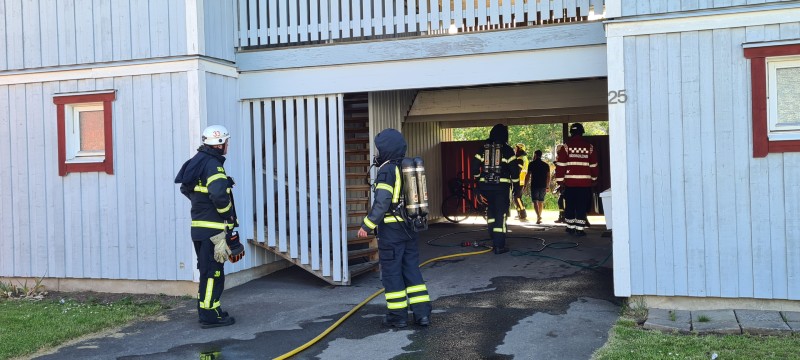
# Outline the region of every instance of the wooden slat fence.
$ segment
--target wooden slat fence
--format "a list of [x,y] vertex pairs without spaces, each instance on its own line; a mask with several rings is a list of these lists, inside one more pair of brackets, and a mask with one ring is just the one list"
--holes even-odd
[[590,21],[590,12],[600,17],[604,12],[605,0],[399,0],[292,0],[286,1],[252,0],[239,0],[239,47],[283,46],[294,44],[319,43],[331,42],[343,39],[359,39],[377,37],[421,36],[473,32],[557,23]]
[[252,125],[253,200],[255,226],[254,239],[277,253],[323,277],[330,277],[334,282],[349,283],[347,243],[344,155],[344,134],[342,94],[304,97],[276,98],[244,101],[242,114]]

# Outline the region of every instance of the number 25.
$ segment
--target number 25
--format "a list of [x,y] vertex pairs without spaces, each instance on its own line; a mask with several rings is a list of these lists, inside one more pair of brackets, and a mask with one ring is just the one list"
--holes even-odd
[[624,89],[622,90],[615,91],[613,90],[608,92],[609,99],[608,100],[608,104],[626,103],[627,99],[627,95],[625,94],[626,90]]

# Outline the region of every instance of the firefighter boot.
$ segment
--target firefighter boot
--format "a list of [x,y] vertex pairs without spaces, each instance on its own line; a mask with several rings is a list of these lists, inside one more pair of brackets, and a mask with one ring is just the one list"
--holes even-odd
[[393,313],[387,313],[384,318],[382,322],[383,326],[401,328],[407,327],[407,314],[404,316],[399,314]]
[[518,216],[520,221],[526,221],[527,219],[527,214],[526,209],[522,208],[524,209],[518,210]]

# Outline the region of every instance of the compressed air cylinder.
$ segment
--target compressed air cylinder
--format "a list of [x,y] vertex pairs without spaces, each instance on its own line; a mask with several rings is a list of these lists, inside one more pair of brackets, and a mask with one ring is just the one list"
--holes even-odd
[[419,216],[426,216],[428,213],[428,196],[425,171],[423,159],[420,157],[415,157],[414,160],[415,170],[417,182],[417,189],[419,196]]
[[419,200],[418,181],[416,175],[415,159],[408,158],[404,158],[401,163],[401,170],[404,183],[403,190],[405,198],[405,206],[407,214],[411,219],[419,216]]

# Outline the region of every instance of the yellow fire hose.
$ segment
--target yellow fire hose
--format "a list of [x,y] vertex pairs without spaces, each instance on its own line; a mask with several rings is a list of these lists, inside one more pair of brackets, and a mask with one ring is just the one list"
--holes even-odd
[[[349,311],[333,324],[320,334],[308,342],[293,350],[275,358],[275,360],[280,360],[287,359],[299,353],[313,345],[326,336],[353,314],[377,296],[384,292],[386,289],[380,289],[368,297]],[[480,251],[447,255],[430,259],[420,264],[419,268],[433,262],[458,257],[459,257],[483,254],[492,251],[491,246],[488,249]]]

